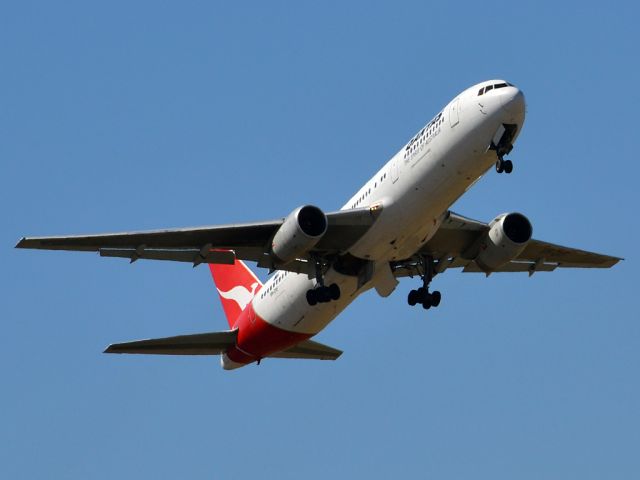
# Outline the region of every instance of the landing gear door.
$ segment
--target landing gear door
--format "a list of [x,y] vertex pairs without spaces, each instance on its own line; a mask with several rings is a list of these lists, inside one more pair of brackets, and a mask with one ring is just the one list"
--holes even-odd
[[459,99],[455,99],[453,103],[450,105],[449,112],[450,125],[451,127],[455,127],[459,122]]

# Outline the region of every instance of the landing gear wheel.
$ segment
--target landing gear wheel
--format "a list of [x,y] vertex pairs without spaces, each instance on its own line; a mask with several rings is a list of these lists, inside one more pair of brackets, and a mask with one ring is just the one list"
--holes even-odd
[[438,291],[434,291],[431,295],[431,303],[433,307],[438,307],[441,301],[441,293]]
[[410,306],[414,306],[419,302],[418,293],[416,290],[411,290],[408,295],[408,303]]
[[340,289],[338,285],[334,283],[328,287],[329,295],[330,299],[335,301],[339,299],[341,295]]
[[432,307],[430,296],[431,295],[427,294],[427,297],[423,300],[422,305],[425,310],[427,310]]
[[340,287],[334,283],[329,286],[318,286],[313,289],[307,290],[306,295],[307,302],[310,306],[314,306],[319,303],[326,303],[340,298],[341,294]]
[[512,172],[513,170],[513,164],[511,160],[505,160],[501,158],[499,158],[496,163],[496,166],[495,166],[497,173],[502,173],[504,172],[508,174]]
[[314,306],[318,303],[318,299],[316,295],[316,290],[311,289],[306,291],[306,299],[307,301],[310,306]]
[[330,293],[328,287],[321,286],[316,289],[316,293],[318,300],[319,303],[326,303],[330,301],[331,300]]

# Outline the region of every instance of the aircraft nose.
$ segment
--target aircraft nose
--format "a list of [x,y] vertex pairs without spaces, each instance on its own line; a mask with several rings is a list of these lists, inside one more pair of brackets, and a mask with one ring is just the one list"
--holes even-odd
[[502,95],[502,100],[503,108],[506,112],[515,117],[523,117],[525,113],[525,100],[524,95],[522,91],[515,87],[510,87],[504,91]]

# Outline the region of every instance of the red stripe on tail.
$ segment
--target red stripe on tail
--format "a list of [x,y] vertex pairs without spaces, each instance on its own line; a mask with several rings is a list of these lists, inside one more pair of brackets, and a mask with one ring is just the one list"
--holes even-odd
[[245,263],[240,260],[235,260],[234,265],[209,264],[210,269],[230,328],[234,328],[237,320],[242,312],[252,300],[254,296],[262,287],[262,283],[248,267]]

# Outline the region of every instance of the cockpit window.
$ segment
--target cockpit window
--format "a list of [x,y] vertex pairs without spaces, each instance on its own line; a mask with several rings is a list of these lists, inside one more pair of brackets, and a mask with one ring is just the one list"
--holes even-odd
[[488,85],[480,89],[478,93],[478,97],[489,91],[493,89],[497,89],[502,88],[509,86],[514,86],[514,85],[508,82],[505,82],[496,84],[490,85]]

